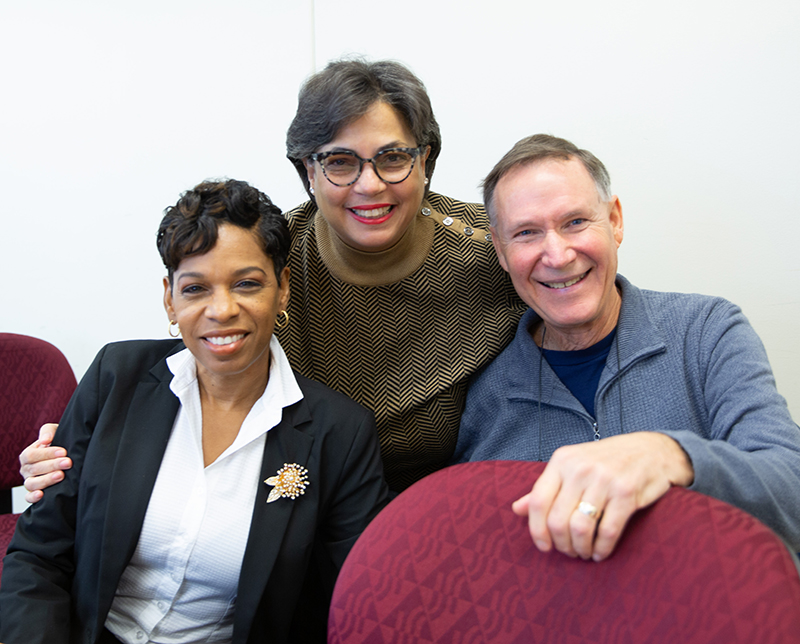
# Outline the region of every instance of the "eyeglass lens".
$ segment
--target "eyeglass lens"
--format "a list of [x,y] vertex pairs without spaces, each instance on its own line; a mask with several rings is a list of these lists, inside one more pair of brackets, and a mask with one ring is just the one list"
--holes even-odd
[[[397,183],[402,181],[410,174],[414,161],[414,155],[403,151],[395,150],[387,150],[376,155],[372,160],[376,172],[381,180],[391,183]],[[362,161],[358,156],[350,153],[336,153],[326,157],[321,163],[326,176],[334,183],[338,185],[344,185],[355,182],[360,173]]]

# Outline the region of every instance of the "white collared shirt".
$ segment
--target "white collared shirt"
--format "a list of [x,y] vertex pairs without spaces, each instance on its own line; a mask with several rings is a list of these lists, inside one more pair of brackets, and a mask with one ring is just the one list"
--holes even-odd
[[303,398],[283,350],[274,335],[270,342],[271,358],[270,375],[264,394],[252,407],[234,441],[213,463],[204,468],[202,445],[202,417],[195,358],[187,349],[167,358],[167,365],[174,376],[169,386],[181,403],[150,499],[136,550],[121,578],[105,626],[119,639],[126,644],[212,642],[231,642],[238,583],[258,486],[265,484],[259,479],[267,432],[280,422],[283,409]]

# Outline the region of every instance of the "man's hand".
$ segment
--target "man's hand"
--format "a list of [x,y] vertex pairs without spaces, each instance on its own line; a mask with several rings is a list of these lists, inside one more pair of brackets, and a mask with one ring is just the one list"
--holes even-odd
[[38,440],[23,450],[19,458],[21,467],[20,472],[25,480],[24,484],[27,491],[25,498],[28,503],[37,503],[43,496],[42,490],[62,480],[65,476],[63,471],[72,467],[72,461],[67,456],[66,449],[59,447],[50,447],[58,424],[45,424],[40,429]]
[[512,508],[518,516],[527,516],[531,535],[537,548],[544,552],[553,548],[570,556],[599,561],[608,557],[616,546],[628,521],[634,512],[651,504],[665,494],[671,485],[689,486],[694,478],[694,471],[689,458],[677,442],[664,434],[649,432],[637,432],[611,437],[595,442],[564,446],[555,451],[546,468],[529,493],[513,503]]

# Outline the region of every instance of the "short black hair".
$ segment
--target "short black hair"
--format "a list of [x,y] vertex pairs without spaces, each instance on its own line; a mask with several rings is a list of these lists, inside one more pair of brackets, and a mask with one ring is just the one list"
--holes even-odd
[[287,223],[280,209],[272,203],[268,196],[243,181],[226,179],[222,180],[208,180],[183,193],[176,204],[165,209],[157,237],[157,247],[168,273],[168,277],[171,285],[174,272],[184,258],[205,253],[211,250],[217,242],[219,226],[225,222],[254,232],[266,255],[271,259],[279,282],[288,257],[291,241]]

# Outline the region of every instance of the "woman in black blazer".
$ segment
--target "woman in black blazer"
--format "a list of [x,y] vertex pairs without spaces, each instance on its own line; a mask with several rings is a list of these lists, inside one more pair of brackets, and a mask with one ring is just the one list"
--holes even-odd
[[[289,323],[284,308],[288,299],[288,230],[280,212],[264,195],[241,181],[202,183],[165,212],[157,242],[167,270],[164,300],[172,328],[177,322],[184,340],[136,341],[107,345],[98,355],[81,382],[62,419],[57,439],[75,462],[62,483],[21,517],[6,557],[0,589],[0,641],[9,644],[151,641],[183,634],[177,641],[253,642],[323,641],[328,599],[339,568],[358,535],[388,499],[372,413],[340,394],[291,372],[272,331],[275,324]],[[198,491],[190,486],[165,487],[169,477],[194,468],[208,474],[212,466],[237,490],[247,490],[253,506],[234,495],[195,509],[187,499]],[[210,518],[220,501],[248,514],[250,526]],[[203,529],[213,536],[224,530],[235,544],[238,524],[240,552],[231,555],[226,540],[203,544]],[[215,609],[186,624],[198,585],[200,597]],[[171,591],[164,567],[153,565],[162,550],[176,579]],[[194,542],[183,543],[185,523],[204,526]],[[232,459],[249,449],[258,450],[248,469]],[[190,384],[180,399],[172,389],[182,377]],[[231,571],[235,583],[215,585]],[[203,483],[211,500],[214,492],[210,477]],[[164,513],[171,500],[184,510]],[[175,558],[186,557],[186,565],[174,565]],[[208,557],[217,547],[221,557]]]

